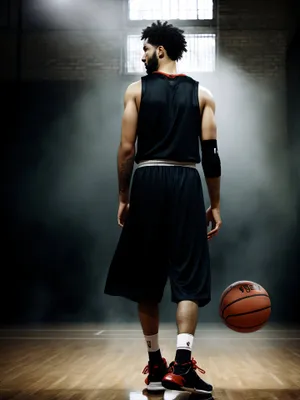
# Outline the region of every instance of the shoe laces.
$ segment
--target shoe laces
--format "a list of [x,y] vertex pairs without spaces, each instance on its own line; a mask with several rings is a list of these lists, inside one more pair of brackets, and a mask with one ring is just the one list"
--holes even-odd
[[[154,366],[151,362],[151,367],[149,367],[150,363],[150,361],[145,367],[142,372],[144,374],[153,374],[153,370],[157,369],[161,366],[160,365],[154,364]],[[166,364],[166,359],[164,358],[162,358],[161,364]]]
[[205,374],[205,370],[204,370],[197,365],[197,361],[193,358],[192,357],[191,361],[193,369],[198,370],[203,374]]
[[190,361],[186,363],[180,364],[174,361],[171,363],[169,367],[172,372],[174,370],[174,365],[180,365],[182,366],[187,365],[191,365],[194,370],[198,370],[203,374],[205,374],[206,373],[204,369],[200,368],[197,364],[197,362],[193,357]]

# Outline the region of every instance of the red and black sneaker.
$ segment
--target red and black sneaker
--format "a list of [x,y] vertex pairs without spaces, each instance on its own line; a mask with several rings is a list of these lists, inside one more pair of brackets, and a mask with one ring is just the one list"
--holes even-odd
[[187,391],[193,393],[212,393],[213,387],[209,384],[202,380],[195,370],[199,370],[204,375],[205,371],[196,365],[198,364],[194,358],[190,362],[183,364],[179,364],[174,362],[170,364],[171,371],[162,379],[162,384],[165,389],[180,391]]
[[167,374],[168,370],[167,362],[165,358],[162,358],[162,360],[160,364],[153,364],[149,362],[146,366],[142,372],[144,373],[142,374],[148,374],[147,379],[146,377],[145,382],[147,386],[147,390],[152,391],[164,391],[165,389],[162,385],[162,380],[166,374]]

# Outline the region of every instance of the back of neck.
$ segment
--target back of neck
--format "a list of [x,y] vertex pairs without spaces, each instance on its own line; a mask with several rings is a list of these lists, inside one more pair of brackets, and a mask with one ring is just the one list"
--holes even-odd
[[180,74],[175,72],[175,73],[166,72],[161,70],[157,71],[156,71],[153,73],[160,74],[170,77],[183,76],[185,76],[185,74]]

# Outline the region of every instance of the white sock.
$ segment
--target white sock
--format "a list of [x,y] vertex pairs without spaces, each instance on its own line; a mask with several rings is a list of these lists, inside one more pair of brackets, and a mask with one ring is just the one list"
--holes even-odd
[[159,350],[158,338],[158,334],[154,335],[148,336],[145,335],[145,342],[146,340],[147,348],[148,352],[155,352]]
[[185,333],[182,333],[177,335],[177,350],[187,350],[192,351],[192,349],[194,337],[193,335]]

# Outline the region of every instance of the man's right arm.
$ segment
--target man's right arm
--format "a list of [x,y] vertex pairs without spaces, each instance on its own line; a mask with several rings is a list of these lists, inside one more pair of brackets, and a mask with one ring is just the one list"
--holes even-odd
[[202,119],[201,134],[202,162],[203,169],[208,189],[212,209],[220,209],[220,193],[221,165],[218,153],[217,140],[217,128],[215,118],[215,103],[211,94],[207,91],[201,90],[200,95],[200,100],[202,103]]

